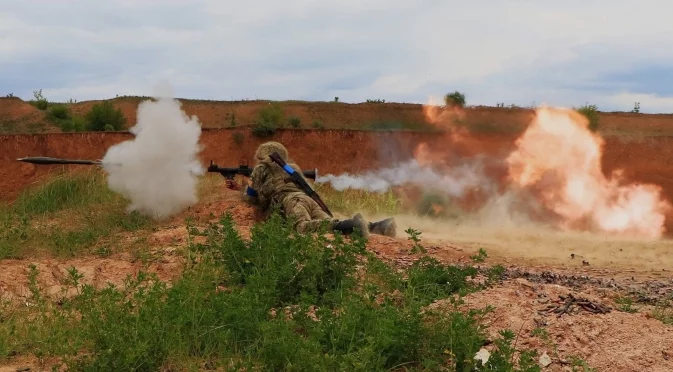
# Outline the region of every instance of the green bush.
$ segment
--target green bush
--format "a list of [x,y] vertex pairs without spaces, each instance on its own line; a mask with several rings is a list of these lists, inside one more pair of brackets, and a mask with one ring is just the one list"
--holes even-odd
[[57,104],[50,107],[49,111],[52,118],[57,119],[68,119],[70,116],[70,112],[69,108],[65,105],[61,104]]
[[259,111],[257,120],[252,130],[254,135],[261,137],[265,137],[273,135],[278,128],[282,126],[283,114],[282,109],[276,104],[269,104],[269,106],[264,108]]
[[123,129],[127,120],[119,108],[115,109],[113,103],[109,101],[103,101],[103,102],[95,104],[85,116],[87,123],[87,129],[93,131],[119,131]]
[[586,117],[589,121],[588,125],[588,129],[593,132],[597,131],[599,126],[599,114],[598,109],[596,105],[590,105],[586,104],[586,105],[579,107],[576,111]]
[[[77,289],[72,297],[61,300],[57,306],[50,306],[37,285],[37,268],[31,267],[29,288],[33,295],[31,302],[42,312],[25,325],[10,320],[0,323],[0,336],[14,334],[0,350],[31,351],[43,358],[57,357],[72,370],[131,370],[142,371],[203,369],[242,370],[305,371],[366,371],[415,370],[476,370],[475,354],[486,342],[485,328],[480,324],[481,316],[490,309],[462,312],[451,306],[447,309],[431,309],[424,307],[436,299],[479,289],[467,279],[477,273],[473,268],[448,266],[427,258],[414,265],[406,275],[366,252],[362,236],[327,238],[324,234],[304,235],[295,233],[290,223],[274,213],[269,220],[252,228],[250,240],[241,239],[229,214],[202,230],[189,226],[189,235],[201,235],[206,241],[190,244],[182,276],[169,285],[143,272],[128,278],[123,287],[110,286],[100,289],[79,282],[83,276],[74,269],[69,270],[68,282]],[[486,369],[504,371],[540,371],[531,361],[534,352],[525,351],[518,355],[525,368],[515,369],[512,365],[512,333],[503,332],[497,339]]]
[[301,122],[299,117],[293,116],[288,119],[288,124],[293,128],[298,128],[301,126]]
[[48,101],[42,94],[42,89],[33,92],[34,96],[34,100],[29,101],[30,104],[41,110],[47,110],[49,106],[49,102]]
[[466,104],[466,99],[464,94],[457,91],[452,92],[454,93],[450,93],[445,96],[445,101],[446,105],[451,106],[457,106],[462,107]]

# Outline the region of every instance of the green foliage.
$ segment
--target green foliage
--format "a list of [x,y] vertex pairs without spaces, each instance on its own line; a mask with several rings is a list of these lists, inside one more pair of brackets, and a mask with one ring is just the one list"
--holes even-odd
[[324,129],[324,125],[322,121],[315,119],[317,120],[314,120],[312,125],[313,127],[314,128],[319,130]]
[[267,137],[273,135],[282,124],[283,116],[283,112],[281,108],[278,104],[271,104],[270,102],[269,106],[261,109],[258,114],[258,118],[252,130],[253,134],[259,137]]
[[422,233],[410,227],[404,231],[409,235],[408,240],[411,240],[413,243],[412,250],[411,248],[411,253],[425,253],[427,252],[423,246],[420,243],[421,240],[420,237]]
[[635,102],[634,105],[634,107],[631,112],[635,113],[639,113],[640,111],[640,104],[639,102]]
[[84,118],[77,116],[75,116],[65,120],[57,121],[62,131],[67,132],[81,132],[86,130],[86,122]]
[[586,117],[589,121],[588,125],[588,129],[593,132],[597,131],[599,126],[599,114],[598,109],[596,105],[590,105],[586,104],[586,105],[580,107],[576,109],[576,111]]
[[116,109],[111,101],[104,101],[94,105],[85,116],[87,123],[87,129],[91,131],[119,131],[123,129],[127,121],[127,120],[120,108]]
[[[424,258],[403,274],[365,251],[363,239],[357,235],[347,239],[339,235],[329,239],[322,234],[308,235],[296,234],[290,223],[274,214],[269,220],[252,228],[250,241],[240,237],[229,214],[202,230],[189,225],[190,241],[201,235],[206,241],[190,244],[185,267],[181,277],[169,284],[143,272],[127,279],[122,287],[110,286],[99,289],[79,282],[84,278],[74,267],[67,273],[72,295],[53,305],[37,284],[37,268],[30,267],[30,300],[37,312],[30,321],[20,322],[17,317],[7,317],[0,327],[0,353],[32,351],[39,359],[57,357],[69,370],[126,370],[145,371],[190,369],[190,363],[226,370],[329,371],[449,370],[472,371],[479,367],[473,356],[486,342],[485,327],[480,325],[481,318],[489,309],[461,312],[455,307],[460,303],[453,300],[448,309],[427,309],[426,305],[441,298],[476,290],[468,279],[477,272],[472,268],[448,266],[430,258]],[[513,349],[511,333],[501,333],[486,369],[503,371],[538,371],[535,367],[516,369],[511,365]]]
[[385,192],[371,192],[363,190],[352,189],[348,189],[337,191],[327,183],[315,183],[313,186],[314,190],[319,193],[324,201],[333,211],[337,211],[349,214],[357,211],[370,213],[374,215],[387,215],[396,214],[401,211],[401,203],[393,191],[389,190]]
[[86,121],[82,117],[76,116],[73,117],[67,104],[53,104],[49,109],[49,113],[48,115],[49,119],[56,123],[59,128],[64,132],[80,132],[86,130]]
[[49,107],[49,103],[47,99],[42,95],[42,89],[35,91],[33,91],[34,99],[34,100],[29,101],[30,104],[41,110],[45,110]]
[[298,128],[301,126],[301,122],[299,117],[293,116],[288,119],[288,124],[293,128]]
[[18,214],[33,216],[42,214],[51,213],[71,207],[82,206],[86,206],[96,202],[110,201],[115,194],[106,187],[106,181],[103,175],[96,173],[77,173],[75,174],[64,174],[53,177],[44,183],[34,188],[28,189],[17,198],[13,205],[13,211]]
[[50,107],[49,111],[52,118],[59,119],[68,119],[70,116],[70,112],[69,107],[63,104],[55,104]]
[[671,304],[671,299],[673,297],[669,296],[670,297],[666,299],[657,303],[652,311],[652,317],[659,320],[665,324],[673,325],[673,307]]
[[478,263],[483,263],[488,256],[486,252],[483,248],[479,248],[478,252],[476,255],[470,256],[470,258],[473,262]]
[[118,231],[135,231],[150,225],[150,219],[136,212],[126,213],[124,199],[107,188],[105,176],[98,172],[59,175],[36,187],[27,190],[19,196],[15,202],[0,209],[0,258],[20,258],[32,249],[48,250],[52,254],[58,256],[74,256],[84,250],[93,248],[100,238],[109,236]]
[[384,103],[386,102],[385,99],[367,99],[366,102],[369,103]]
[[466,102],[466,98],[464,94],[460,92],[456,91],[452,93],[447,94],[444,98],[446,105],[451,106],[457,106],[462,107],[464,106]]

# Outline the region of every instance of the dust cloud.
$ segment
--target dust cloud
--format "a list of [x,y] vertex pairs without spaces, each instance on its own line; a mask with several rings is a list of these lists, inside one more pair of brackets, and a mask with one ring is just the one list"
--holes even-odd
[[[587,128],[588,121],[571,109],[538,108],[529,126],[518,139],[512,152],[495,161],[501,163],[505,178],[490,177],[478,167],[465,167],[471,160],[454,152],[449,154],[446,149],[455,148],[457,144],[469,143],[470,133],[464,130],[449,132],[445,137],[446,144],[420,144],[412,160],[395,167],[357,175],[326,176],[321,178],[338,190],[353,188],[380,192],[411,183],[425,193],[439,190],[446,200],[440,207],[458,209],[449,216],[419,216],[413,205],[408,205],[396,218],[398,226],[398,238],[406,237],[405,229],[411,228],[421,232],[426,242],[448,242],[472,249],[484,248],[491,254],[517,261],[532,261],[582,266],[584,261],[592,264],[658,270],[673,263],[673,258],[668,257],[670,239],[664,238],[666,216],[671,210],[670,201],[663,199],[659,185],[630,183],[618,171],[606,176],[601,170],[604,140]],[[428,121],[448,127],[445,122],[456,116],[452,110],[448,113],[429,111]],[[472,200],[470,208],[455,208],[472,195],[468,192],[475,186],[484,193],[476,203]],[[371,221],[390,216],[366,216]],[[415,202],[420,204],[424,196],[417,196]],[[493,183],[500,187],[482,187]]]
[[136,211],[156,219],[162,219],[173,215],[198,202],[197,192],[198,178],[205,172],[196,155],[200,152],[199,140],[201,132],[201,126],[196,116],[188,117],[181,107],[181,103],[173,98],[172,89],[168,83],[161,83],[155,87],[155,99],[141,102],[138,107],[136,125],[129,129],[135,138],[110,147],[102,160],[103,167],[108,174],[108,187],[130,199],[129,211]]

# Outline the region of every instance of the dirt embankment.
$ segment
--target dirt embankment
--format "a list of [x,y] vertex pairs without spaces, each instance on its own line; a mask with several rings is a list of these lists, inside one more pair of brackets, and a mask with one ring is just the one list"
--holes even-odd
[[[419,144],[426,143],[430,149],[445,150],[448,142],[441,135],[416,132],[393,132],[281,130],[271,139],[280,141],[288,147],[294,160],[306,169],[317,167],[320,174],[358,173],[387,166],[411,157]],[[0,135],[0,199],[11,200],[23,189],[50,172],[60,171],[62,166],[37,166],[16,161],[21,156],[50,156],[66,158],[100,159],[111,145],[133,138],[129,133],[74,133],[70,134]],[[608,174],[614,169],[623,169],[626,179],[630,182],[654,183],[661,186],[665,197],[673,203],[673,137],[658,136],[638,139],[629,139],[625,137],[607,137],[602,163],[604,172]],[[205,130],[200,139],[204,147],[200,157],[205,167],[212,160],[221,166],[234,166],[251,161],[256,147],[270,138],[263,139],[253,136],[247,129],[231,130]],[[496,159],[504,159],[514,147],[515,135],[491,135],[475,136],[458,145],[452,144],[459,156],[488,155]],[[507,174],[500,164],[489,170],[492,177],[502,180]],[[673,216],[667,220],[667,229],[673,232]],[[71,166],[75,169],[83,166]]]
[[[393,103],[363,103],[353,104],[334,102],[281,101],[272,103],[281,107],[284,125],[290,117],[298,117],[301,128],[311,128],[316,124],[332,129],[357,128],[369,129],[374,128],[423,128],[429,126],[421,104]],[[204,128],[226,128],[253,125],[258,118],[261,110],[269,107],[272,102],[266,101],[213,101],[180,99],[184,110],[188,115],[196,115]],[[509,133],[521,131],[529,124],[534,112],[530,109],[478,106],[466,108],[462,124],[486,133]],[[643,114],[616,112],[604,112],[599,114],[600,118],[599,130],[605,134],[643,134],[652,135],[673,134],[673,114]],[[21,99],[14,98],[0,98],[0,133],[38,132],[43,131],[52,132],[59,131],[46,116],[46,112],[37,109]],[[135,124],[138,104],[148,98],[132,97],[121,97],[110,100],[116,108],[120,108],[127,119],[127,128]],[[84,116],[93,105],[102,101],[84,101],[68,105],[73,115]]]
[[0,97],[0,133],[44,132],[56,132],[61,131],[46,119],[45,113],[33,106],[17,97]]

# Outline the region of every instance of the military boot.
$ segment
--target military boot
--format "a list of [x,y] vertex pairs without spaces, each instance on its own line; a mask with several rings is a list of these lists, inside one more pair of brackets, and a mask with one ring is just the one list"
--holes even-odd
[[393,216],[387,219],[375,222],[368,223],[369,231],[370,233],[392,237],[396,237],[396,222]]
[[369,236],[369,231],[367,222],[359,212],[353,218],[346,220],[340,221],[334,224],[333,230],[338,231],[345,235],[351,235],[355,230],[359,230],[362,235],[366,238]]

